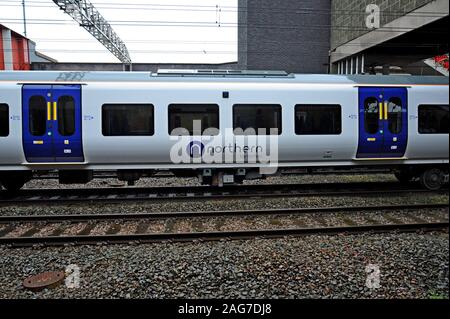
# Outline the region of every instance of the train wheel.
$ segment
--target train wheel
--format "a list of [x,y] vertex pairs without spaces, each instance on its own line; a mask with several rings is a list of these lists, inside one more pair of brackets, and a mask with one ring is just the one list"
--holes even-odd
[[430,190],[437,190],[441,189],[442,186],[444,181],[444,172],[439,169],[429,169],[422,173],[420,177],[420,179],[421,185]]
[[394,174],[398,181],[403,184],[407,184],[411,182],[412,181],[414,177],[406,172],[402,171],[398,172],[397,172]]

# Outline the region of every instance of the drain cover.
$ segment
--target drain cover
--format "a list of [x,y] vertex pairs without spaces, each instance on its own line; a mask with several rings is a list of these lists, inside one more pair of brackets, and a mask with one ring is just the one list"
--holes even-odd
[[45,288],[54,287],[61,283],[65,277],[65,273],[61,271],[59,272],[45,272],[28,278],[23,281],[23,286],[28,289],[35,290],[41,290]]

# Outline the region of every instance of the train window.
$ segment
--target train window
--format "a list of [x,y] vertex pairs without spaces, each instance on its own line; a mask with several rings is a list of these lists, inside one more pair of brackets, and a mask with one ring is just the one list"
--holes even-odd
[[394,97],[389,100],[388,105],[388,123],[389,131],[394,134],[398,134],[401,133],[402,129],[402,102],[400,98]]
[[0,104],[0,137],[7,137],[9,134],[9,108],[7,104]]
[[449,105],[419,105],[419,134],[449,134]]
[[72,96],[63,96],[58,99],[58,131],[61,136],[72,136],[75,132],[75,102]]
[[295,130],[297,135],[340,135],[342,132],[342,114],[340,105],[296,105],[295,112]]
[[235,135],[282,135],[282,109],[281,105],[263,104],[237,104],[233,106],[233,127]]
[[102,106],[102,132],[104,136],[154,136],[154,106],[151,104],[106,104]]
[[379,128],[379,109],[378,100],[374,97],[370,97],[365,100],[365,112],[364,117],[365,129],[366,133],[371,134],[375,134],[378,132]]
[[203,135],[208,136],[214,136],[219,135],[219,106],[215,104],[172,104],[168,106],[169,118],[169,134],[173,136],[199,136]]
[[42,136],[46,133],[47,123],[47,112],[46,101],[44,97],[39,95],[34,95],[29,100],[29,128],[31,135],[36,136]]

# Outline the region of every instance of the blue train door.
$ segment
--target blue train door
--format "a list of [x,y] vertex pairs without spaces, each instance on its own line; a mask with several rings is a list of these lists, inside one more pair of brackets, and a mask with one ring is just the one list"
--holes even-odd
[[22,95],[23,119],[23,142],[24,150],[27,161],[32,163],[59,162],[84,162],[82,143],[81,118],[81,86],[77,85],[24,85]]
[[403,158],[406,150],[408,140],[407,103],[407,88],[359,88],[359,144],[357,158]]

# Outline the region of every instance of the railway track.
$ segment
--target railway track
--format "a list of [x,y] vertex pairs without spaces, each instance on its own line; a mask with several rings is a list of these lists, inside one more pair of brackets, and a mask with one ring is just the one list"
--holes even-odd
[[428,205],[398,205],[394,206],[305,208],[273,210],[193,212],[151,213],[144,214],[62,215],[4,216],[0,217],[0,244],[15,246],[84,244],[146,242],[238,239],[265,238],[274,238],[315,234],[359,233],[364,232],[404,232],[442,230],[449,230],[448,204],[430,204]]
[[[88,202],[161,201],[212,199],[264,198],[285,197],[330,196],[394,195],[409,193],[431,193],[425,190],[417,183],[404,186],[399,183],[385,182],[366,182],[362,183],[347,183],[299,184],[261,185],[236,185],[221,187],[198,186],[180,187],[156,187],[142,188],[134,187],[108,188],[34,189],[22,190],[13,194],[0,190],[0,206],[10,205],[37,204],[79,203]],[[439,192],[448,192],[448,187]]]

